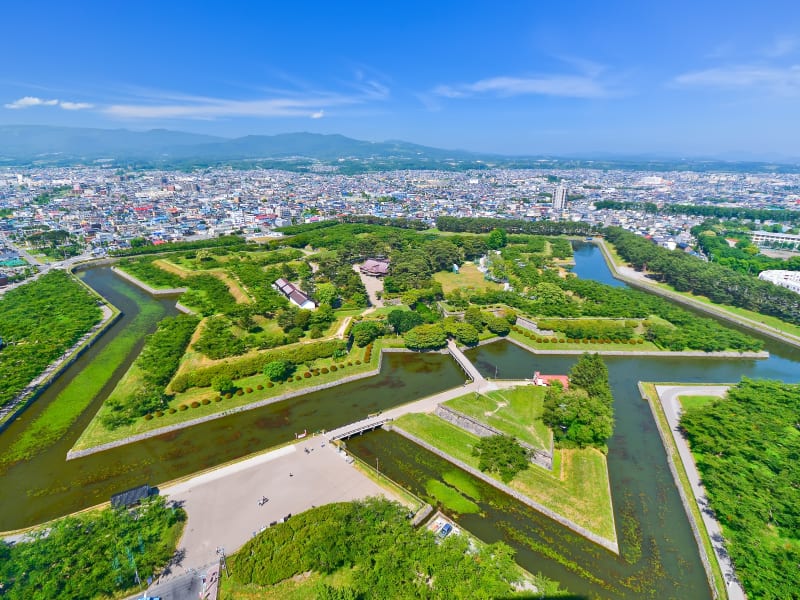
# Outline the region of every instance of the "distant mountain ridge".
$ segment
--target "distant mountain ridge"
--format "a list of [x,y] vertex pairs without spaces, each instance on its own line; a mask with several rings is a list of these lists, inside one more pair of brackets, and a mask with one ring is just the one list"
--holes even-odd
[[0,125],[0,165],[66,166],[107,161],[111,164],[129,167],[192,168],[224,164],[248,168],[257,167],[308,171],[317,160],[340,173],[398,169],[440,169],[449,170],[484,169],[494,166],[516,169],[574,169],[579,168],[660,171],[714,171],[792,173],[800,173],[800,159],[760,161],[741,153],[736,160],[730,152],[727,158],[715,157],[671,158],[663,154],[629,155],[598,152],[590,156],[575,157],[546,155],[514,156],[435,148],[397,140],[372,142],[354,139],[339,134],[289,133],[231,138],[162,129],[139,131],[120,129],[81,128],[34,125]]
[[321,160],[335,160],[341,158],[396,158],[442,160],[449,158],[474,160],[478,155],[467,152],[443,150],[400,141],[376,142],[361,141],[337,134],[291,133],[272,135],[250,135],[233,139],[161,129],[139,132],[122,129],[103,129],[16,125],[0,126],[0,163],[66,161],[92,161],[100,159],[164,161],[175,160],[217,161],[298,157]]

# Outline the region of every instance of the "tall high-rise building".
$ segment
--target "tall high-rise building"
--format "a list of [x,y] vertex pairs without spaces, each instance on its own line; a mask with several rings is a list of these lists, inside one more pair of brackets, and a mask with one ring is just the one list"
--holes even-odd
[[554,211],[562,212],[566,209],[567,192],[565,187],[559,184],[556,188],[553,194],[552,205]]

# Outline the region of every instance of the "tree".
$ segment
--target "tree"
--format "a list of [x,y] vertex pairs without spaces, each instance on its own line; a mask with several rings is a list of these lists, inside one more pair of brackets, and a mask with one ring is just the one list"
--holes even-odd
[[491,316],[487,319],[486,327],[492,332],[498,335],[503,336],[507,335],[510,331],[510,326],[508,320],[501,317]]
[[506,246],[507,242],[507,234],[505,230],[501,228],[494,228],[490,233],[487,240],[486,244],[489,249],[497,250]]
[[286,360],[276,360],[266,364],[263,370],[264,375],[268,377],[272,381],[283,381],[294,371],[294,365],[290,362]]
[[409,349],[420,350],[440,348],[446,345],[447,341],[447,336],[442,325],[438,324],[425,324],[415,327],[407,332],[404,337],[404,342]]
[[315,294],[315,298],[320,305],[326,304],[332,306],[338,297],[338,291],[335,285],[329,282],[326,282],[317,284]]
[[352,327],[351,332],[355,344],[360,347],[364,347],[373,341],[383,333],[384,329],[383,325],[376,321],[362,321],[364,322],[357,323]]
[[507,483],[519,472],[528,468],[529,462],[528,451],[519,444],[513,437],[504,435],[496,435],[482,438],[473,447],[473,456],[479,457],[479,469],[482,471],[497,472],[503,481]]
[[219,375],[214,377],[212,381],[212,389],[221,393],[231,392],[234,388],[234,384],[232,380],[228,377],[224,375]]
[[485,321],[486,315],[482,312],[478,306],[472,305],[465,310],[464,321],[470,324],[478,331],[483,331],[486,320]]
[[388,316],[388,321],[398,335],[401,335],[419,325],[423,324],[424,320],[422,316],[415,312],[411,311],[397,309],[390,312]]

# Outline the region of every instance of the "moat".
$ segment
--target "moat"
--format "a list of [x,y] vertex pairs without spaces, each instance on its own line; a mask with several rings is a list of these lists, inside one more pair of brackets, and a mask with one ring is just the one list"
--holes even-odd
[[[92,360],[97,360],[111,340],[135,321],[141,329],[139,342],[88,409],[60,441],[28,460],[6,468],[0,507],[0,531],[24,527],[106,501],[112,493],[144,482],[156,485],[292,440],[296,431],[331,429],[375,412],[462,384],[464,374],[448,355],[386,354],[380,375],[228,417],[74,461],[64,461],[67,452],[139,350],[143,338],[163,316],[174,312],[174,300],[154,300],[113,275],[108,268],[95,268],[81,274],[85,281],[123,311],[123,318],[0,437],[0,453],[4,452],[68,382]],[[615,400],[616,430],[609,444],[608,464],[617,525],[637,522],[641,540],[642,556],[631,565],[495,490],[481,488],[483,516],[469,515],[457,519],[464,527],[486,541],[502,539],[516,548],[521,566],[557,580],[575,594],[617,598],[656,597],[704,598],[711,597],[695,544],[666,462],[666,457],[648,407],[638,395],[637,381],[735,382],[743,377],[780,379],[791,383],[800,380],[800,350],[766,339],[769,360],[657,357],[606,357]],[[382,471],[419,494],[426,479],[453,467],[394,434],[378,431],[350,441],[347,446],[366,458],[379,457]],[[536,356],[506,341],[470,350],[467,355],[484,375],[512,379],[528,378],[535,369],[547,373],[566,373],[577,357]],[[593,245],[579,245],[575,250],[576,274],[607,283],[623,285],[612,279],[600,253]],[[618,530],[621,546],[631,542]]]

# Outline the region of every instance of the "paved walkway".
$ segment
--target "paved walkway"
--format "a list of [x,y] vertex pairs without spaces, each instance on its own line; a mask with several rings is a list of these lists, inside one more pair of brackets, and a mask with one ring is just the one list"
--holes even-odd
[[725,548],[721,528],[710,506],[698,471],[686,440],[679,430],[679,421],[682,408],[678,396],[688,395],[725,396],[729,386],[717,385],[690,385],[688,386],[656,386],[656,391],[663,408],[679,454],[701,513],[704,525],[709,535],[711,542],[724,575],[727,586],[728,597],[732,600],[745,600],[745,594],[735,575],[733,565]]
[[[219,559],[215,550],[221,545],[229,555],[237,550],[256,533],[273,521],[328,503],[346,501],[387,494],[382,488],[344,459],[323,437],[312,437],[295,444],[200,475],[161,490],[161,494],[182,504],[188,514],[188,521],[178,548],[186,553],[178,569],[182,573],[187,569],[199,569]],[[260,505],[259,501],[266,496],[267,502]]]
[[352,269],[358,273],[367,291],[370,303],[372,308],[380,308],[384,306],[384,304],[382,300],[378,298],[377,293],[383,291],[383,282],[381,278],[369,276],[364,274],[360,271],[360,264],[354,264]]

